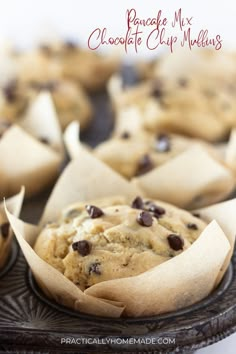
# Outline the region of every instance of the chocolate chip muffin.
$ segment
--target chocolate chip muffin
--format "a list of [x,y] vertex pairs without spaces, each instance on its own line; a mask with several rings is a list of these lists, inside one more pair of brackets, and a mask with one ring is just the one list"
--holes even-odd
[[24,114],[30,104],[40,92],[47,91],[51,94],[58,116],[62,129],[63,129],[71,122],[75,120],[79,121],[81,130],[87,127],[91,120],[92,114],[92,106],[89,98],[81,86],[69,81],[61,80],[57,80],[42,81],[40,82],[34,81],[27,83],[17,80],[15,80],[10,82],[5,86],[0,89],[0,115],[11,122],[17,122]]
[[34,50],[26,52],[21,54],[18,59],[19,63],[18,78],[21,82],[28,84],[35,83],[45,83],[43,82],[58,80],[62,78],[62,71],[61,64],[59,60],[56,56],[50,56],[46,52],[39,49]]
[[68,40],[61,44],[60,50],[57,51],[57,56],[60,60],[62,68],[62,73],[65,78],[79,83],[86,89],[90,91],[96,91],[104,88],[108,80],[113,73],[118,70],[120,64],[118,58],[114,56],[103,55],[99,54],[94,51],[82,48],[76,43],[72,41]]
[[116,171],[129,179],[133,177],[142,175],[161,165],[182,152],[194,144],[197,144],[198,141],[181,136],[172,134],[165,134],[161,133],[153,134],[147,133],[143,131],[133,134],[127,131],[123,131],[120,135],[114,137],[107,141],[102,143],[94,150],[94,154]]
[[230,86],[228,82],[219,82],[213,79],[209,82],[201,81],[194,77],[180,77],[182,78],[168,79],[158,78],[141,85],[118,92],[116,90],[112,94],[116,112],[116,131],[124,129],[125,125],[129,123],[127,117],[124,113],[129,109],[135,109],[141,118],[139,121],[140,127],[149,131],[160,131],[176,133],[203,139],[209,141],[218,141],[225,138],[231,129],[236,123],[236,110],[235,89],[233,83]]
[[83,290],[99,282],[119,278],[134,276],[146,271],[179,254],[189,247],[198,237],[207,225],[197,216],[163,202],[142,199],[137,196],[130,204],[123,197],[115,197],[86,203],[78,203],[70,206],[63,211],[60,220],[45,226],[37,240],[34,249],[39,256],[58,270],[79,287]]
[[62,129],[63,129],[71,122],[75,120],[79,121],[81,130],[87,127],[91,120],[92,114],[92,106],[89,98],[81,86],[70,81],[62,80],[56,81],[47,81],[39,83],[32,83],[29,88],[34,92],[31,93],[37,94],[41,91],[48,91],[51,93]]
[[14,79],[3,85],[0,89],[0,117],[2,117],[10,122],[16,121],[23,113],[27,107],[30,96],[28,95],[31,93],[20,85],[18,80]]

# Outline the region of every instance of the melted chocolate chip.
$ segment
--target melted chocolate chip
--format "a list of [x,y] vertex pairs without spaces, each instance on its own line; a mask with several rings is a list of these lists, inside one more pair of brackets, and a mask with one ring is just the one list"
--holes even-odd
[[139,176],[148,172],[154,168],[154,165],[148,154],[146,154],[139,160],[137,168],[135,175],[138,176]]
[[64,47],[65,45],[66,49],[72,49],[73,50],[77,48],[77,44],[73,41],[71,40],[66,40],[64,43]]
[[200,213],[197,213],[193,212],[192,215],[195,217],[200,218],[200,216],[201,218]]
[[100,267],[101,263],[97,262],[93,263],[92,263],[89,268],[89,274],[94,273],[98,275],[101,275],[101,272]]
[[104,215],[103,211],[99,208],[93,205],[88,205],[87,204],[86,209],[89,215],[92,219],[102,217],[100,216]]
[[163,134],[159,134],[157,138],[157,140],[155,146],[156,150],[159,152],[166,152],[170,151],[171,148],[170,139],[168,136],[169,135]]
[[72,247],[74,251],[78,251],[79,254],[84,257],[85,256],[86,256],[90,253],[91,249],[91,244],[86,240],[83,240],[75,242],[72,244]]
[[198,226],[194,223],[189,223],[186,225],[188,229],[194,230],[198,230]]
[[153,83],[152,86],[151,95],[156,98],[159,99],[163,96],[163,83],[160,79],[156,79]]
[[49,145],[50,143],[49,139],[45,137],[40,137],[39,140],[41,142],[44,144]]
[[48,55],[52,55],[52,50],[49,45],[45,44],[41,44],[39,48],[44,54]]
[[4,237],[2,238],[7,238],[9,233],[10,224],[7,222],[6,222],[2,224],[1,223],[0,227],[1,235]]
[[166,211],[165,210],[165,209],[161,207],[156,205],[157,204],[151,203],[150,203],[148,207],[148,211],[152,212],[154,216],[154,217],[158,219],[159,218],[163,215],[164,215]]
[[3,88],[3,93],[6,99],[9,103],[13,103],[16,100],[17,96],[16,90],[17,88],[17,80],[12,80],[4,87]]
[[169,245],[173,250],[178,251],[183,249],[184,242],[183,242],[182,238],[178,235],[174,234],[170,234],[167,238]]
[[128,132],[123,132],[120,137],[123,139],[129,139],[130,137],[130,133]]
[[153,221],[152,216],[149,212],[145,211],[144,211],[140,212],[140,213],[137,218],[137,222],[142,226],[148,227],[152,226]]
[[188,80],[185,78],[180,78],[178,81],[179,86],[182,87],[187,87],[188,85]]
[[144,206],[143,201],[141,197],[137,196],[133,201],[131,205],[132,208],[137,209],[143,209]]

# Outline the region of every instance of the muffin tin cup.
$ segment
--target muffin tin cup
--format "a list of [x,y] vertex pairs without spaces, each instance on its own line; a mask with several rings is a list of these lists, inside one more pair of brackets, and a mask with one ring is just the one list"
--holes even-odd
[[[235,297],[236,287],[236,255],[232,257],[231,264],[218,288],[206,299],[190,307],[177,312],[153,317],[112,319],[93,316],[74,311],[59,305],[45,296],[35,281],[26,263],[21,251],[19,251],[15,263],[0,280],[0,351],[6,351],[22,353],[87,353],[92,352],[103,353],[163,353],[192,352],[199,348],[212,344],[236,331],[236,301]],[[107,102],[104,93],[96,96],[97,109],[95,110],[98,117],[91,129],[87,131],[84,137],[87,142],[97,143],[99,139],[98,131],[104,140],[105,129],[101,129],[101,112],[105,111],[105,121],[110,122]],[[29,222],[36,222],[45,205],[46,195],[27,201],[23,209],[24,219]],[[159,338],[167,338],[168,343],[151,343]],[[135,344],[127,344],[127,339],[143,341]],[[64,343],[67,338],[72,339],[70,343]],[[81,341],[73,344],[73,339]]]
[[0,271],[0,284],[1,282],[1,278],[3,278],[13,266],[16,261],[18,253],[18,247],[16,243],[14,242],[12,242],[11,249],[6,263],[2,269]]
[[[58,304],[46,297],[36,283],[31,272],[28,267],[21,252],[19,252],[16,261],[0,280],[5,287],[0,287],[0,351],[32,353],[88,353],[92,352],[117,353],[165,353],[190,352],[223,339],[235,331],[236,327],[236,254],[233,259],[220,285],[210,296],[198,303],[182,310],[163,315],[139,318],[129,318],[111,319],[89,315],[73,311]],[[18,246],[14,245],[14,253]]]

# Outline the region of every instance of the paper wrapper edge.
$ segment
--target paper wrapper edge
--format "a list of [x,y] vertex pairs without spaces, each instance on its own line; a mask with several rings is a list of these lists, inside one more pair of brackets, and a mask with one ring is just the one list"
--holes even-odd
[[[104,301],[86,294],[81,291],[81,290],[62,274],[50,265],[44,261],[34,252],[29,243],[33,244],[38,235],[38,228],[33,229],[32,227],[24,223],[9,212],[6,205],[5,210],[9,221],[24,255],[34,276],[40,287],[46,295],[62,305],[69,307],[75,310],[99,316],[112,317],[119,317],[123,311],[123,307],[121,307],[121,303],[117,301],[117,307],[115,302]],[[27,237],[28,243],[26,240]]]

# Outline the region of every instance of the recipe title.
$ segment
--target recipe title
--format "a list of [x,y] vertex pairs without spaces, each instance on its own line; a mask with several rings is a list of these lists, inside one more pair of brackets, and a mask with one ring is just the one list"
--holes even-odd
[[103,46],[120,46],[124,47],[126,54],[132,47],[137,54],[141,46],[145,45],[148,50],[154,51],[161,47],[167,47],[173,54],[175,47],[180,46],[189,48],[190,50],[194,47],[204,48],[209,46],[219,51],[222,47],[222,37],[218,34],[211,36],[208,29],[199,29],[193,33],[194,17],[192,16],[186,16],[181,8],[174,12],[171,18],[165,17],[162,10],[159,10],[156,17],[151,17],[144,19],[139,18],[136,10],[133,8],[127,10],[125,16],[126,22],[126,26],[124,34],[116,36],[110,36],[107,28],[97,28],[93,30],[88,39],[88,47],[92,50],[96,50]]

